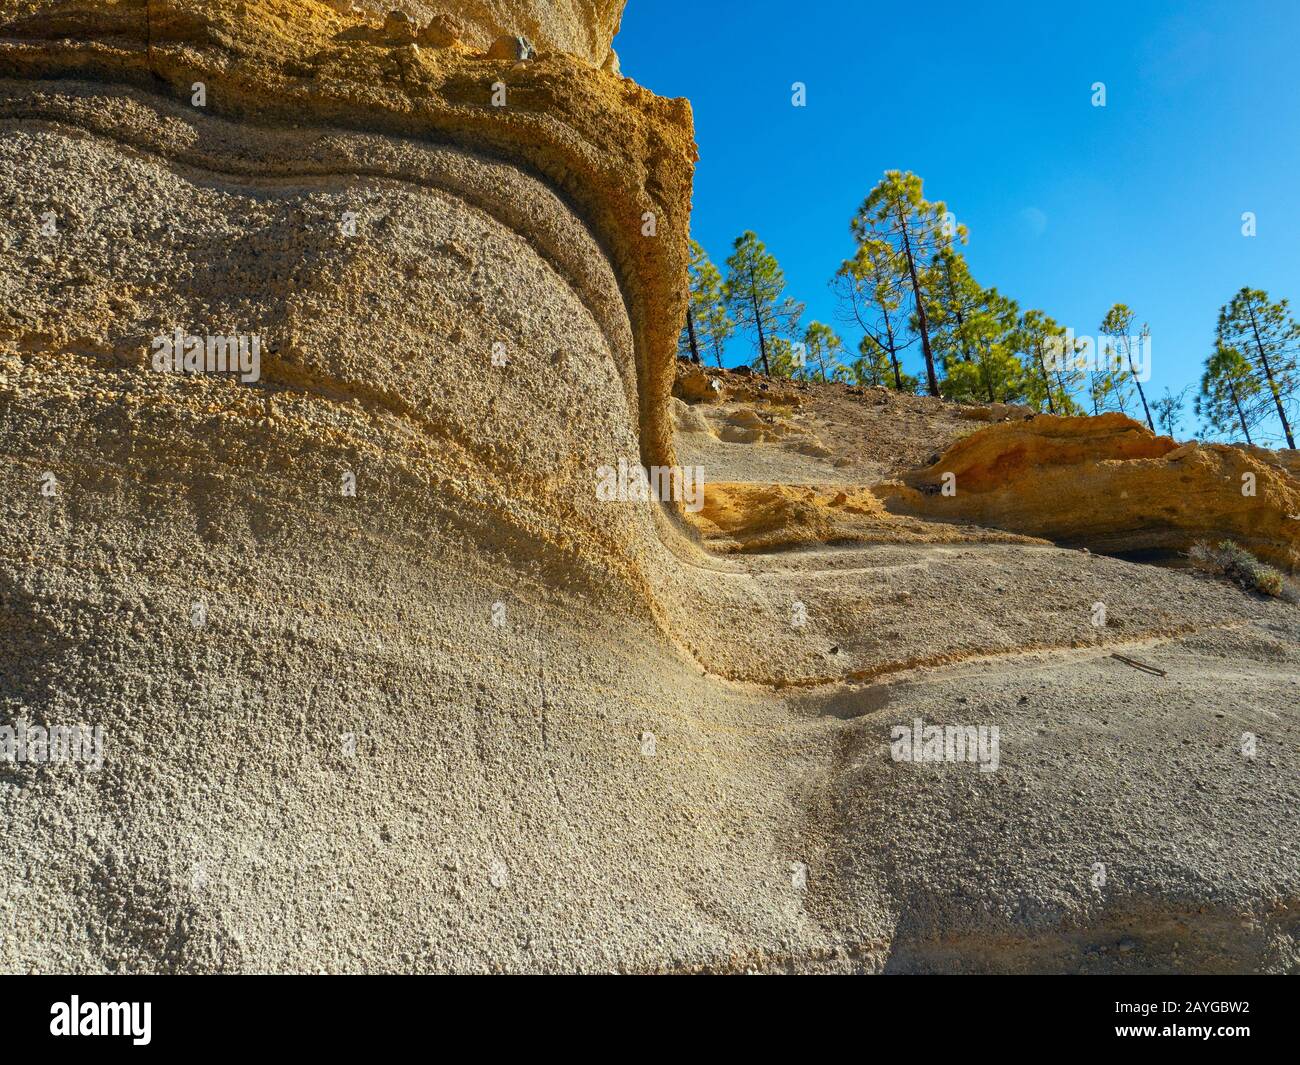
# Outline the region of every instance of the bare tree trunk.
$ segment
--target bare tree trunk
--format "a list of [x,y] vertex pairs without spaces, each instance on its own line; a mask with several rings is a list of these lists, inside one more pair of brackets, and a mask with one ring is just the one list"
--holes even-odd
[[765,376],[771,376],[762,324],[762,319],[757,300],[756,286],[751,273],[751,298],[760,346],[760,352]]
[[898,215],[913,292],[922,344],[923,355],[926,366],[928,388],[931,396],[937,397],[941,395],[936,375],[928,331],[928,325],[910,241],[910,236],[900,205],[898,209]]
[[1253,444],[1240,402],[1235,385],[1229,376],[1228,382],[1234,405],[1245,437],[1248,444]]
[[1288,443],[1288,448],[1294,450],[1296,446],[1290,425],[1286,416],[1279,391],[1259,333],[1254,308],[1247,300],[1249,309],[1252,329],[1259,354],[1275,404],[1278,415]]
[[882,310],[888,343],[888,349],[894,373],[896,391],[901,392],[903,388],[900,365],[897,353],[897,347],[892,326],[887,308],[882,305]]
[[688,304],[687,311],[687,320],[689,344],[691,355],[691,361],[696,364],[700,364],[701,360],[698,348],[692,308]]
[[1133,364],[1132,355],[1132,342],[1131,337],[1125,337],[1124,341],[1127,361],[1141,400],[1149,427],[1153,433],[1156,431],[1143,389]]
[[1050,414],[1055,414],[1054,404],[1051,392],[1051,382],[1046,368],[1042,350],[1042,343],[1041,340],[1036,344],[1036,352],[1040,368],[1044,381],[1046,392],[1048,405]]

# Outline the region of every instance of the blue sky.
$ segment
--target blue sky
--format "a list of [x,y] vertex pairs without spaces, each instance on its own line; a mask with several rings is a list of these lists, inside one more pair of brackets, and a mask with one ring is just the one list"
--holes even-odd
[[[693,105],[699,149],[691,231],[721,268],[736,235],[753,228],[782,263],[791,295],[809,305],[804,318],[834,324],[854,353],[860,333],[838,321],[827,281],[851,250],[848,220],[885,169],[913,170],[924,178],[927,197],[944,200],[971,232],[966,252],[977,279],[1089,336],[1113,302],[1126,302],[1152,329],[1152,396],[1198,381],[1220,306],[1245,284],[1300,302],[1300,140],[1300,4],[1291,1],[1086,0],[1082,3],[936,2],[923,7],[855,0],[790,3],[773,0],[630,0],[616,44],[624,73],[662,96],[686,96]],[[752,358],[748,340],[736,339],[727,355],[729,365]],[[807,84],[807,107],[791,107],[791,84]],[[1256,213],[1258,236],[1242,237],[1241,215]],[[1091,86],[1106,85],[1107,107],[1093,107]],[[1183,432],[1195,429],[1189,407]]]

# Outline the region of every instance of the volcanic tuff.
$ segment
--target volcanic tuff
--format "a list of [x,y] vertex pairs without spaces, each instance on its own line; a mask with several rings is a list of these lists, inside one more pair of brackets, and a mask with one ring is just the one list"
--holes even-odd
[[[1045,464],[1025,513],[995,474],[1003,445],[1047,449],[1051,422],[982,424],[933,400],[885,397],[876,423],[814,404],[779,405],[754,397],[795,389],[753,379],[745,403],[672,400],[694,153],[689,105],[657,98],[615,73],[609,50],[621,3],[407,3],[407,18],[275,0],[0,1],[0,424],[4,449],[0,721],[103,726],[105,766],[0,763],[0,967],[6,971],[1004,970],[1295,969],[1297,953],[1296,610],[1193,575],[1054,546],[1055,468]],[[677,505],[597,502],[594,471],[619,462],[671,465],[681,457],[725,484],[695,521]],[[260,380],[154,371],[150,341],[175,329],[262,338]],[[891,728],[916,721],[1001,727],[1000,768],[901,763],[890,758]],[[1266,456],[1179,451],[1146,442],[1149,482],[1258,469],[1266,501],[1291,490]],[[964,460],[985,497],[947,512],[924,490],[934,455]],[[795,536],[750,545],[760,498],[803,523]],[[1100,491],[1087,436],[1112,429],[1082,426],[1071,475]],[[1113,649],[1160,665],[1161,678],[1111,659]],[[858,433],[894,448],[844,447]]]
[[[1026,532],[1054,540],[1115,552],[1185,551],[1198,541],[1232,539],[1258,556],[1293,572],[1300,564],[1300,482],[1286,464],[1286,456],[1260,448],[1177,443],[1118,413],[1093,417],[1061,418],[1047,416],[988,428],[952,446],[931,466],[908,475],[902,485],[877,488],[891,510]],[[950,497],[938,490],[944,472],[951,472],[961,489]]]

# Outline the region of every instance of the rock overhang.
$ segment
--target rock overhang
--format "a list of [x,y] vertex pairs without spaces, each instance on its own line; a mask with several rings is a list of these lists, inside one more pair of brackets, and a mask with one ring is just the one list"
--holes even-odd
[[[192,106],[196,84],[203,84],[203,113],[260,126],[340,128],[450,145],[509,163],[551,185],[590,230],[613,266],[632,327],[636,366],[619,368],[635,413],[642,461],[647,465],[674,465],[670,396],[677,326],[683,315],[691,181],[696,156],[690,108],[685,100],[665,100],[610,72],[592,68],[591,58],[559,51],[560,37],[539,39],[553,48],[525,61],[492,58],[474,47],[507,7],[518,10],[519,26],[536,15],[531,4],[477,4],[465,20],[477,27],[469,42],[453,40],[439,47],[397,40],[378,18],[338,11],[315,0],[292,4],[273,0],[127,0],[107,5],[70,0],[8,0],[0,5],[0,77],[23,80],[76,79],[131,88]],[[575,16],[596,19],[611,37],[622,3],[575,3]]]

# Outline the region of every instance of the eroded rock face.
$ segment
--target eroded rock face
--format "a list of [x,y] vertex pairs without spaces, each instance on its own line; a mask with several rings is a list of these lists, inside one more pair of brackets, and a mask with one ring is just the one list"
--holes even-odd
[[[0,762],[0,823],[19,827],[0,849],[0,971],[540,971],[1087,967],[1092,946],[1135,913],[1191,932],[1150,937],[1115,967],[1160,968],[1179,947],[1189,967],[1285,970],[1296,965],[1294,836],[1286,819],[1260,815],[1294,800],[1294,750],[1279,743],[1244,771],[1223,754],[1243,727],[1265,731],[1294,708],[1295,624],[1282,608],[1191,577],[1024,543],[889,543],[872,549],[736,559],[707,553],[659,501],[596,502],[598,465],[673,461],[669,399],[693,155],[688,109],[593,68],[535,27],[536,60],[492,59],[447,20],[358,19],[309,2],[6,2],[0,3],[0,500],[0,721],[103,727],[103,768]],[[1005,725],[1002,775],[957,777],[884,759],[892,722],[966,706]],[[153,344],[177,331],[260,338],[256,377],[156,369]],[[1136,687],[1103,656],[1111,640],[1180,634],[1168,690]],[[907,672],[1030,649],[1069,655],[925,683]],[[835,488],[814,498],[810,529],[836,531],[817,511],[884,521],[870,499]],[[1133,731],[1098,732],[1098,690],[1138,723]],[[1119,864],[1111,893],[1087,886],[1097,856]],[[1194,723],[1152,717],[1155,698],[1202,711]],[[1220,680],[1256,668],[1248,698]],[[1087,621],[1098,596],[1110,605],[1109,631]],[[1132,831],[1135,805],[1159,838]],[[642,237],[644,212],[658,214],[657,238]],[[1195,745],[1160,746],[1174,726]],[[1227,794],[1195,790],[1211,773]],[[1225,945],[1221,928],[1253,928]]]
[[1000,530],[924,521],[908,516],[890,514],[872,489],[864,486],[753,484],[717,482],[707,485],[704,507],[692,518],[707,543],[714,549],[739,552],[764,551],[800,546],[857,542],[934,544],[1046,542]]
[[[1259,449],[1197,444],[1180,446],[1118,413],[1088,418],[1039,417],[990,427],[953,444],[934,464],[905,478],[902,484],[883,484],[875,490],[891,511],[1008,530],[1112,552],[1184,551],[1199,539],[1232,539],[1258,556],[1293,571],[1300,562],[1300,484],[1281,460]],[[953,494],[944,493],[944,474],[952,474]]]
[[[639,730],[672,736],[666,720],[619,724],[622,742],[596,743],[574,698],[583,664],[610,652],[567,653],[565,630],[591,611],[632,622],[623,636],[607,626],[609,646],[646,644],[655,629],[633,558],[656,537],[649,509],[595,507],[591,471],[614,456],[637,460],[636,418],[620,372],[633,369],[631,328],[605,255],[550,189],[510,167],[451,149],[352,135],[261,133],[124,92],[63,83],[4,98],[29,117],[0,119],[5,225],[20,235],[0,257],[6,316],[0,360],[5,492],[15,493],[5,521],[4,608],[11,618],[0,655],[6,720],[100,725],[108,748],[102,772],[0,766],[0,807],[7,825],[38,816],[66,825],[69,845],[32,833],[4,848],[0,879],[43,901],[32,935],[2,937],[0,969],[527,968],[530,954],[585,965],[586,939],[563,945],[559,925],[521,923],[511,895],[552,902],[566,923],[605,940],[604,923],[542,886],[560,860],[584,885],[598,866],[607,887],[630,896],[645,864],[628,865],[625,884],[591,832],[619,842],[617,795],[640,769]],[[151,341],[178,328],[193,334],[254,334],[263,341],[259,380],[153,371]],[[581,759],[594,784],[584,799],[568,779],[589,745],[624,767]],[[613,932],[616,953],[650,967],[656,955]],[[306,939],[284,922],[293,909],[322,932]],[[456,892],[462,895],[451,936],[437,931]],[[536,236],[550,231],[569,254],[551,257]],[[277,175],[236,172],[273,156]],[[89,117],[109,113],[115,126],[99,133]],[[54,237],[40,235],[45,211],[55,215]]]
[[[658,968],[671,963],[664,936],[687,947],[701,911],[741,909],[680,958],[708,961],[799,930],[767,868],[775,839],[726,873],[728,841],[740,830],[789,835],[783,800],[742,779],[730,723],[748,712],[740,698],[712,699],[663,634],[663,590],[649,578],[670,563],[671,522],[659,505],[596,505],[596,469],[673,447],[666,405],[674,326],[639,296],[675,280],[685,224],[643,239],[641,213],[684,211],[690,164],[689,114],[559,53],[516,66],[453,49],[406,53],[377,25],[342,21],[319,5],[160,3],[119,5],[8,4],[1,57],[0,111],[5,244],[0,252],[0,424],[13,507],[4,515],[3,720],[102,726],[107,750],[99,774],[0,764],[0,820],[63,825],[13,841],[0,858],[0,896],[19,884],[41,914],[30,935],[0,937],[0,970],[77,971]],[[153,342],[174,332],[259,338],[255,379],[154,369]],[[642,754],[644,732],[671,748],[694,747],[693,705],[718,718],[719,747],[700,762]],[[631,810],[660,810],[638,844],[626,837]],[[493,108],[492,83],[505,79],[514,105]]]
[[[309,123],[438,142],[506,158],[542,177],[571,201],[607,253],[631,316],[636,369],[625,376],[626,396],[637,405],[642,456],[647,463],[672,463],[672,424],[668,411],[686,251],[694,147],[687,101],[663,99],[559,50],[522,63],[454,47],[413,47],[386,33],[380,20],[341,15],[323,4],[265,0],[126,0],[108,7],[74,0],[6,0],[0,7],[0,28],[10,43],[0,49],[0,77],[81,77],[138,87],[192,107],[196,83],[204,86],[202,114],[253,123]],[[647,214],[655,217],[654,238],[643,235]],[[95,119],[106,129],[115,123],[111,112]],[[275,159],[259,162],[265,173],[275,172]]]
[[410,15],[414,23],[457,27],[456,37],[466,46],[484,52],[502,38],[524,37],[542,51],[561,51],[582,59],[596,68],[605,65],[613,54],[611,44],[617,32],[626,0],[354,0],[342,0],[337,6],[349,10],[354,6],[381,16],[396,9]]

